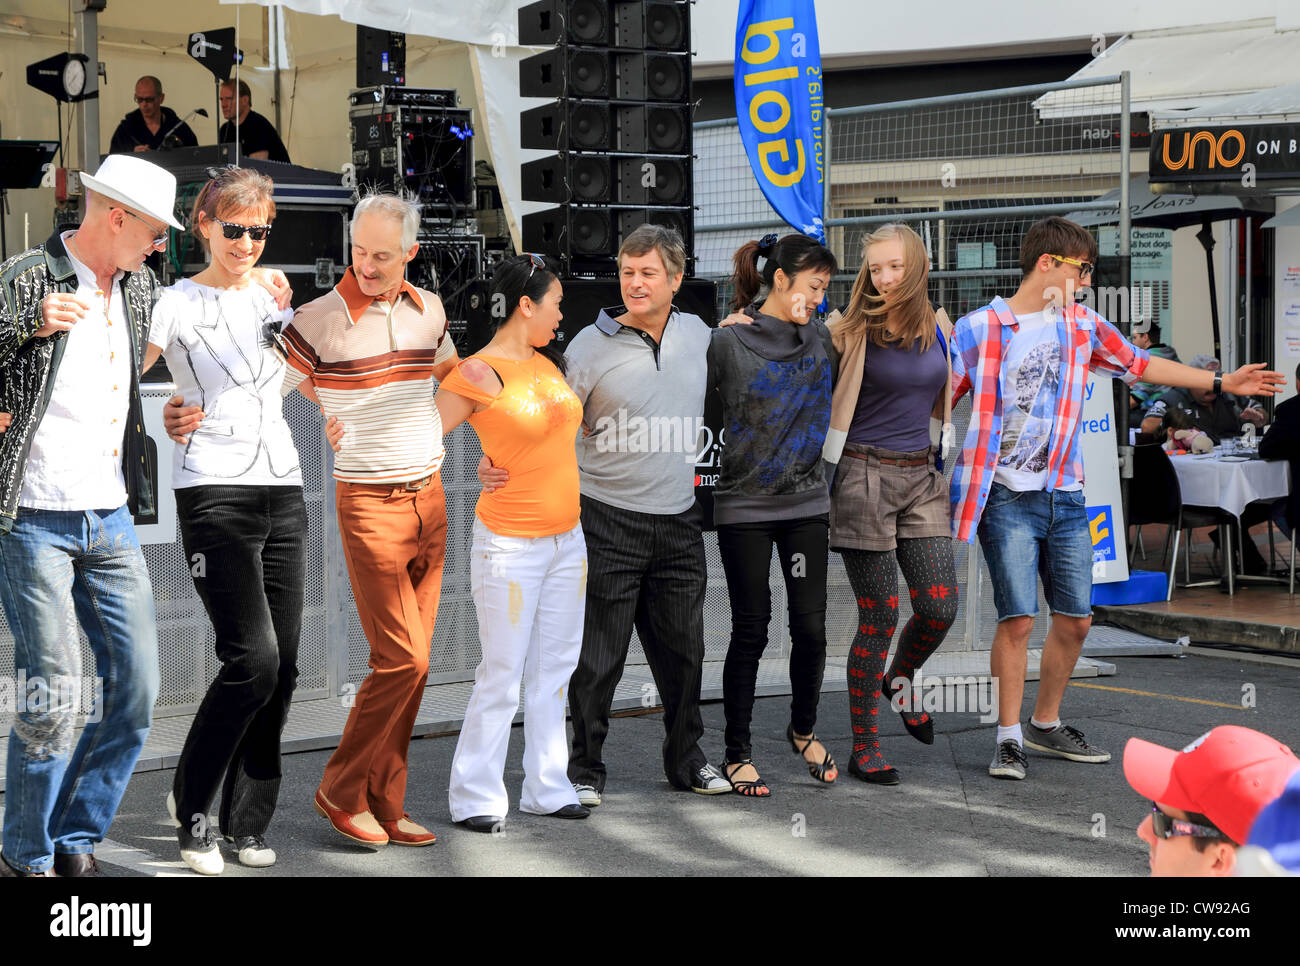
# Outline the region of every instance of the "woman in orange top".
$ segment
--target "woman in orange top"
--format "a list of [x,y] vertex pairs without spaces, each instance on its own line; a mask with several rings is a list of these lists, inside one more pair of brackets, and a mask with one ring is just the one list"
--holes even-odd
[[468,419],[492,464],[511,468],[510,485],[479,497],[471,544],[471,587],[476,606],[482,655],[452,765],[448,799],[453,821],[477,832],[501,829],[509,805],[503,775],[511,724],[517,709],[521,676],[525,685],[524,778],[519,810],[564,818],[588,817],[567,777],[568,750],[565,732],[565,692],[580,653],[585,604],[586,547],[579,521],[579,481],[574,442],[582,419],[582,405],[564,381],[564,358],[551,344],[560,321],[561,284],[539,255],[522,255],[503,262],[492,279],[492,304],[508,311],[489,345],[466,360],[443,381],[435,400],[446,433]]

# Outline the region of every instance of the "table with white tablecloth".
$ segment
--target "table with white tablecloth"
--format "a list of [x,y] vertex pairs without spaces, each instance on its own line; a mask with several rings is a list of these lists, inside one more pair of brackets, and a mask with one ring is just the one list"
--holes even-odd
[[1177,475],[1183,504],[1188,506],[1217,507],[1239,517],[1250,502],[1287,497],[1290,491],[1289,464],[1285,461],[1272,461],[1217,454],[1193,455],[1171,456],[1171,462]]

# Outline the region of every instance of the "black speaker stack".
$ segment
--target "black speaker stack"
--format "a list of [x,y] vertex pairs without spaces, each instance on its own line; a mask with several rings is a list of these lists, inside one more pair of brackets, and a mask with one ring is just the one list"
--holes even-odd
[[388,85],[405,85],[406,61],[406,38],[404,33],[395,32],[362,26],[357,26],[356,83],[357,88]]
[[[689,1],[679,0],[540,0],[519,10],[519,42],[527,46],[553,45],[552,49],[524,59],[519,67],[522,96],[555,98],[553,103],[522,112],[521,147],[555,152],[551,156],[522,165],[523,200],[553,203],[554,207],[523,216],[523,248],[561,258],[569,274],[595,276],[614,274],[616,253],[624,237],[643,223],[659,223],[678,229],[689,252],[693,251],[693,220]],[[687,275],[693,275],[694,258],[688,260]]]

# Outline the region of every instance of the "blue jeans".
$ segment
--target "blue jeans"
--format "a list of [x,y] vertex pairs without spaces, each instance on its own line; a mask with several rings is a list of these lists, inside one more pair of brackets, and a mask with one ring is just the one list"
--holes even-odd
[[[159,686],[158,650],[153,599],[148,573],[127,508],[114,510],[50,511],[20,508],[12,533],[0,537],[0,596],[15,643],[15,676],[25,674],[27,683],[9,735],[2,852],[8,864],[31,873],[51,868],[54,853],[89,854],[107,832],[148,733]],[[32,700],[34,679],[50,683],[59,675],[78,681],[83,675],[77,631],[78,620],[87,635],[95,660],[99,687],[82,689],[103,694],[92,710],[73,700]],[[77,711],[87,712],[87,723],[74,749]],[[60,687],[58,698],[70,697]]]
[[1092,545],[1083,491],[1015,491],[995,482],[991,490],[977,530],[990,575],[999,622],[1014,617],[1038,614],[1036,574],[1041,578],[1050,613],[1082,618],[1091,617]]

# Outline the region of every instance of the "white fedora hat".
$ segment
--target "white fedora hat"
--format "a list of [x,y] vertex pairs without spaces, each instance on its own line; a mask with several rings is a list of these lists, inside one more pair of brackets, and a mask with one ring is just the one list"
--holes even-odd
[[149,161],[130,155],[110,155],[103,162],[94,176],[82,173],[81,180],[86,188],[182,231],[184,227],[173,216],[177,183],[174,175]]

